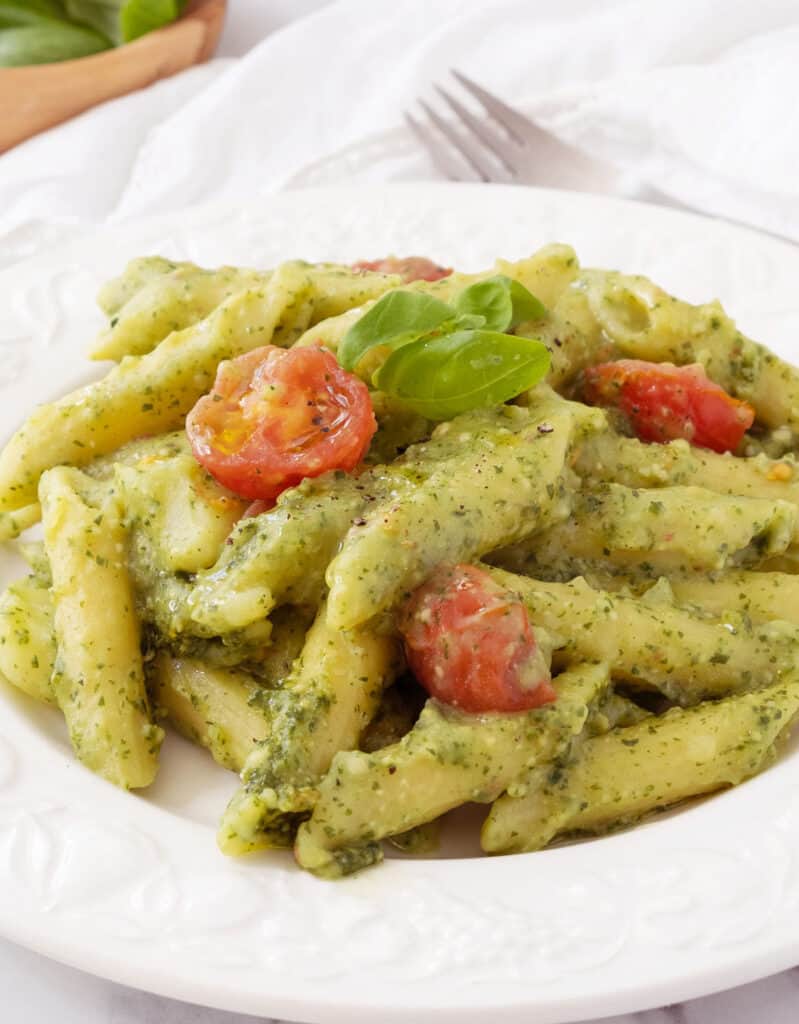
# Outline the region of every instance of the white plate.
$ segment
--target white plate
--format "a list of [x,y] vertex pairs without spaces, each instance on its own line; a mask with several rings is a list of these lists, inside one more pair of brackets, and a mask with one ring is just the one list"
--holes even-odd
[[[152,991],[222,1008],[316,1022],[529,1021],[551,1024],[659,1005],[745,982],[799,962],[799,750],[792,748],[769,772],[737,789],[625,834],[541,853],[495,859],[395,860],[348,881],[327,884],[300,872],[284,853],[233,863],[216,852],[213,826],[236,781],[179,739],[167,742],[159,782],[147,796],[126,795],[94,777],[73,760],[56,715],[3,688],[0,692],[0,933],[84,970]],[[96,287],[134,255],[152,252],[199,261],[269,265],[290,255],[315,260],[418,253],[473,270],[497,257],[518,258],[552,239],[571,242],[584,262],[644,272],[677,294],[696,301],[718,296],[746,330],[788,356],[799,357],[799,250],[739,228],[665,210],[591,196],[498,187],[400,186],[391,189],[303,191],[114,228],[0,274],[1,432],[9,433],[34,402],[56,395],[88,375],[81,355],[101,320],[92,305]]]

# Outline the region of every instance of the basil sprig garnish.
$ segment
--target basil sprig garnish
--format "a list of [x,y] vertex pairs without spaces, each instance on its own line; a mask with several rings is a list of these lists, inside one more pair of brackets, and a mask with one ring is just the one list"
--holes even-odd
[[471,315],[480,315],[485,318],[484,325],[490,331],[504,332],[512,329],[522,322],[536,320],[546,315],[546,307],[520,283],[504,275],[499,275],[471,285],[459,294],[453,304],[456,311],[460,316]]
[[383,297],[347,331],[338,348],[337,356],[340,363],[346,370],[354,370],[368,352],[381,346],[392,350],[410,342],[455,319],[455,311],[448,305],[434,298],[419,293],[399,290],[390,292]]
[[[434,420],[447,419],[466,411],[503,403],[538,383],[549,369],[549,352],[540,340],[505,334],[524,321],[538,320],[547,314],[545,307],[524,286],[503,274],[476,283],[463,290],[451,304],[421,293],[401,290],[386,294],[347,331],[338,349],[338,360],[345,369],[354,370],[368,366],[373,384],[421,415]],[[369,352],[385,358],[375,371],[373,359],[363,362]]]
[[535,340],[481,329],[472,329],[417,340],[396,350],[376,373],[374,380],[378,388],[396,397],[414,411],[432,420],[448,419],[466,411],[504,403],[540,381],[549,368],[549,352],[543,344]]

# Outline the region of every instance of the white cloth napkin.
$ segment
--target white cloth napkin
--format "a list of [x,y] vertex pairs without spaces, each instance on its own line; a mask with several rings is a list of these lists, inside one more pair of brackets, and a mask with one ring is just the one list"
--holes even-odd
[[[594,155],[613,160],[659,190],[687,204],[799,238],[799,116],[799,6],[795,0],[670,0],[558,0],[400,0],[384,5],[369,0],[341,0],[272,33],[240,60],[218,60],[141,92],[107,104],[0,156],[0,261],[8,263],[91,223],[137,217],[222,197],[245,197],[284,184],[310,163],[357,141],[401,126],[401,112],[455,65],[536,116],[545,126]],[[409,138],[395,156],[381,151],[377,173],[383,179],[433,177],[430,166]],[[376,172],[361,162],[341,161],[339,175],[344,181]],[[304,11],[320,5],[305,0]]]

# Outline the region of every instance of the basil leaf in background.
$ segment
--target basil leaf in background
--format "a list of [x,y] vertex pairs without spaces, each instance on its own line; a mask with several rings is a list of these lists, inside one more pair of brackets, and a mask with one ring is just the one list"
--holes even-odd
[[36,25],[63,18],[63,10],[59,4],[45,0],[1,0],[0,5],[0,29],[32,25]]
[[353,370],[367,352],[376,347],[383,346],[393,349],[410,342],[449,321],[454,321],[454,310],[444,302],[417,292],[398,290],[386,294],[349,328],[338,348],[337,357],[341,366],[348,370]]
[[64,7],[63,0],[9,0],[9,6],[21,6],[45,16],[56,18],[64,18]]
[[106,38],[91,29],[62,22],[48,21],[43,20],[39,23],[3,29],[0,33],[0,67],[14,67],[52,63],[84,57],[108,49],[111,45]]
[[545,315],[547,309],[526,288],[517,281],[504,275],[498,275],[471,285],[458,295],[454,303],[456,311],[462,315],[480,314],[485,317],[485,329],[502,332],[511,329],[523,321],[538,319]]
[[173,21],[182,13],[186,0],[65,0],[67,14],[73,20],[90,26],[106,35],[116,44],[126,43]]
[[161,27],[177,19],[181,14],[188,0],[129,0],[123,5],[121,21],[124,41],[130,41],[153,30]]
[[546,375],[550,361],[549,351],[541,341],[484,330],[466,330],[438,336],[421,338],[394,351],[374,376],[377,388],[397,398],[410,409],[432,420],[444,420],[473,409],[494,406],[505,402],[537,384]]

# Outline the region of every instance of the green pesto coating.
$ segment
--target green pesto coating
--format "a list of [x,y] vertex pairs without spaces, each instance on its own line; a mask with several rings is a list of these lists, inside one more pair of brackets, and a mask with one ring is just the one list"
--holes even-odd
[[[205,628],[221,633],[245,627],[269,614],[273,607],[285,603],[317,605],[325,593],[325,571],[351,526],[361,524],[369,510],[385,500],[397,501],[436,472],[442,472],[461,455],[449,431],[437,431],[429,442],[411,447],[392,464],[370,467],[357,478],[337,470],[283,491],[274,509],[240,522],[233,530],[216,564],[198,575],[189,598],[192,619]],[[468,428],[474,418],[459,417],[452,423]],[[502,424],[504,417],[494,415],[483,422]]]
[[[430,444],[451,444],[454,453],[434,467],[407,492],[375,503],[349,531],[327,571],[330,621],[339,628],[351,628],[396,605],[441,562],[470,561],[498,547],[515,541],[568,515],[571,495],[566,459],[578,436],[604,424],[604,418],[586,407],[558,400],[539,402],[530,409],[507,407],[467,414],[437,427]],[[423,457],[426,445],[411,450]]]
[[26,530],[41,520],[41,508],[39,502],[34,502],[15,511],[0,513],[0,542],[15,539]]
[[346,750],[337,754],[319,789],[319,797],[310,820],[300,827],[294,853],[300,865],[323,878],[337,878],[378,862],[383,858],[379,840],[429,822],[448,810],[470,801],[486,803],[494,800],[523,771],[559,755],[584,726],[590,704],[600,696],[607,684],[608,674],[605,665],[578,666],[556,678],[557,702],[528,712],[467,714],[429,700],[414,728],[398,743],[370,754]]
[[787,427],[796,439],[799,428],[799,371],[762,346],[743,335],[718,302],[695,306],[671,296],[644,277],[604,271],[583,272],[591,310],[601,331],[623,356],[658,362],[671,362],[678,365],[701,363],[710,378],[734,396],[750,403],[755,409],[758,421],[770,429]]
[[38,700],[48,704],[57,704],[51,682],[56,654],[56,645],[53,620],[53,600],[49,586],[34,574],[11,583],[0,597],[0,675],[18,688]]
[[270,723],[260,698],[259,681],[240,670],[214,667],[196,659],[174,658],[162,652],[157,655],[150,671],[151,690],[156,707],[181,734],[195,743],[206,748],[217,763],[234,772],[240,772],[253,748],[268,735]]
[[[221,633],[243,628],[265,616],[282,603],[317,605],[325,593],[325,570],[346,538],[358,537],[384,509],[412,499],[426,486],[438,493],[444,480],[452,488],[466,481],[459,494],[468,489],[478,490],[477,503],[486,506],[486,490],[505,468],[495,460],[484,485],[479,478],[486,451],[499,450],[498,458],[506,458],[506,440],[533,434],[527,461],[511,452],[507,462],[506,489],[515,489],[512,471],[532,471],[541,450],[545,466],[549,448],[553,494],[547,492],[547,482],[541,483],[541,504],[550,509],[562,495],[561,474],[566,433],[570,429],[569,406],[558,399],[555,422],[564,423],[564,437],[537,432],[549,406],[535,414],[516,408],[463,415],[436,429],[430,440],[410,447],[391,464],[371,467],[355,478],[338,470],[284,491],[274,509],[240,522],[233,530],[216,564],[197,575],[189,600],[192,618],[205,630]],[[449,528],[453,538],[485,514],[481,508],[468,516],[469,502],[460,498]],[[463,454],[464,434],[477,438],[478,457]],[[387,568],[389,552],[384,549],[377,564],[382,574]],[[530,486],[526,487],[526,512],[534,512]],[[496,493],[496,504],[504,500]]]
[[[611,482],[634,488],[653,488],[679,486],[700,486],[719,494],[783,501],[799,506],[799,469],[793,455],[778,459],[771,459],[762,454],[746,458],[737,457],[730,453],[721,454],[691,446],[686,440],[679,440],[664,444],[649,444],[608,431],[588,437],[577,453],[574,468],[590,487]],[[794,533],[794,540],[799,542],[799,528]]]
[[786,551],[795,533],[799,507],[785,501],[719,494],[701,487],[630,488],[612,483],[578,491],[570,518],[505,550],[493,553],[491,562],[505,568],[533,576],[559,569],[572,576],[580,574],[584,566],[602,566],[655,576],[665,573],[718,570],[737,565],[755,565]]
[[708,698],[720,697],[773,683],[795,665],[799,652],[799,627],[781,621],[756,624],[744,619],[734,624],[700,617],[666,602],[649,601],[593,589],[580,577],[569,583],[551,583],[490,569],[491,574],[525,603],[532,621],[560,638],[555,659],[607,661],[614,678],[644,688],[655,688],[673,701],[687,706]]
[[675,602],[721,617],[742,617],[758,623],[782,619],[799,627],[799,576],[781,572],[756,572],[742,570],[723,573],[697,574],[673,576],[668,580]]
[[216,563],[205,571],[198,574],[188,594],[188,605],[192,619],[199,627],[220,633],[242,628],[265,617],[280,603],[317,605],[323,594],[325,569],[350,525],[371,495],[371,490],[381,478],[381,470],[366,474],[358,480],[340,471],[332,472],[284,491],[274,508],[260,515],[241,520],[233,530]]
[[146,639],[149,651],[164,650],[175,657],[199,660],[214,668],[238,668],[257,678],[262,686],[278,686],[290,673],[292,666],[302,649],[307,631],[313,619],[313,609],[284,604],[262,623],[253,624],[252,628],[226,634],[222,637],[200,637],[185,631],[167,636],[160,632],[155,623],[149,623]]
[[83,495],[93,492],[92,481],[78,471],[59,467],[43,475],[39,496],[42,503],[45,544],[51,568],[57,653],[52,678],[53,693],[64,715],[76,755],[89,768],[124,789],[148,786],[155,778],[163,731],[152,722],[141,657],[141,638],[132,585],[125,558],[125,532],[113,495],[100,494],[95,505]]
[[651,713],[628,698],[610,689],[591,710],[585,729],[585,735],[600,735],[613,729],[636,724],[651,716]]
[[316,799],[317,786],[337,751],[356,748],[362,732],[377,710],[384,688],[392,682],[401,665],[395,637],[372,630],[341,631],[330,627],[323,603],[291,673],[279,689],[263,694],[271,725],[267,739],[258,744],[247,759],[242,772],[242,784],[224,813],[218,835],[219,847],[227,854],[242,854],[258,848],[290,845],[298,822],[308,815]]
[[775,758],[777,745],[786,738],[799,710],[799,677],[792,671],[781,681],[757,691],[686,709],[675,708],[659,716],[588,739],[579,747],[572,763],[548,766],[531,775],[517,787],[514,795],[505,795],[495,802],[481,832],[482,847],[488,853],[524,852],[540,849],[561,834],[595,834],[636,823],[645,815],[692,797],[740,783],[768,766]]
[[279,325],[293,318],[304,302],[311,286],[307,273],[291,264],[280,267],[262,289],[239,292],[221,305],[205,321],[171,335],[145,356],[127,357],[100,380],[35,410],[0,453],[0,511],[13,511],[35,500],[39,477],[47,468],[62,464],[82,466],[140,436],[159,434],[182,427],[185,417],[199,397],[211,389],[219,363],[268,343]]
[[[101,332],[91,353],[93,359],[118,361],[126,356],[144,355],[169,335],[197,324],[227,299],[243,290],[263,288],[270,275],[233,267],[222,267],[215,271],[206,270],[190,263],[174,264],[162,272],[145,278],[137,289],[135,283],[141,279],[143,269],[138,261],[134,261],[117,281],[109,282],[113,296],[112,307],[130,290],[129,297],[111,313],[110,325]],[[99,301],[109,303],[105,294],[108,284],[101,294]],[[308,325],[300,320],[300,331]]]
[[[154,529],[154,519],[146,510],[140,511],[135,502],[124,510],[128,564],[134,588],[137,611],[142,621],[154,629],[156,646],[170,646],[188,655],[194,651],[193,640],[208,640],[217,636],[216,631],[196,622],[190,617],[189,600],[192,590],[191,577],[175,571],[164,559],[161,538]],[[244,630],[231,630],[219,641],[236,652],[236,657],[243,660],[257,655],[258,649],[270,641],[271,625],[264,615]]]
[[225,489],[210,476],[188,452],[161,457],[149,456],[132,465],[117,464],[113,478],[129,521],[148,531],[157,552],[157,561],[164,569],[177,573],[194,573],[211,565],[216,561],[231,530],[241,517],[248,503]]
[[360,749],[366,752],[373,752],[397,742],[413,727],[424,705],[427,696],[425,692],[410,673],[406,673],[384,692],[375,714],[362,734],[360,740]]
[[[437,427],[378,392],[371,393],[379,430],[356,473],[333,472],[288,490],[268,513],[239,522],[245,503],[218,486],[193,459],[183,427],[186,412],[211,387],[219,362],[264,344],[326,344],[331,350],[372,301],[401,283],[397,277],[294,262],[269,271],[225,267],[213,271],[156,257],[135,261],[100,296],[111,322],[94,355],[122,360],[105,379],[35,412],[0,456],[0,537],[14,536],[38,517],[37,482],[41,477],[47,551],[26,546],[35,572],[0,596],[0,674],[40,700],[59,703],[83,763],[123,786],[146,785],[154,774],[161,732],[150,716],[142,661],[161,714],[243,779],[220,824],[219,846],[232,855],[295,842],[298,863],[322,877],[339,877],[380,860],[383,836],[409,852],[429,849],[441,814],[467,801],[495,801],[482,835],[488,852],[536,849],[554,839],[622,827],[685,798],[739,782],[768,764],[799,707],[799,574],[799,467],[793,452],[799,427],[799,373],[741,334],[717,303],[690,307],[639,277],[581,268],[569,247],[552,246],[516,263],[404,287],[450,301],[466,286],[499,272],[520,281],[543,301],[547,313],[515,331],[544,341],[552,357],[547,381],[506,406],[467,414]],[[555,647],[557,704],[520,715],[466,715],[430,701],[421,710],[418,686],[388,685],[403,668],[392,615],[440,563],[480,560],[527,607],[540,649]],[[618,434],[622,421],[563,397],[581,394],[581,372],[590,364],[625,356],[705,365],[711,378],[756,407],[758,422],[735,455],[702,451],[683,441],[651,446]]]
[[[154,257],[157,265],[149,269],[136,259],[118,279],[104,289],[99,303],[106,307],[111,317],[110,325],[102,332],[92,353],[93,358],[118,360],[126,356],[146,354],[171,333],[182,331],[198,323],[233,296],[246,290],[262,290],[274,272],[226,266],[211,271],[189,263],[165,264]],[[377,297],[398,282],[397,276],[355,271],[338,265],[311,265],[296,260],[293,265],[310,277],[312,287],[301,310],[276,326],[271,343],[287,348],[313,324]]]
[[154,280],[175,270],[180,264],[166,258],[158,256],[136,257],[129,261],[122,274],[105,282],[97,296],[98,306],[109,318],[113,318],[132,297]]

